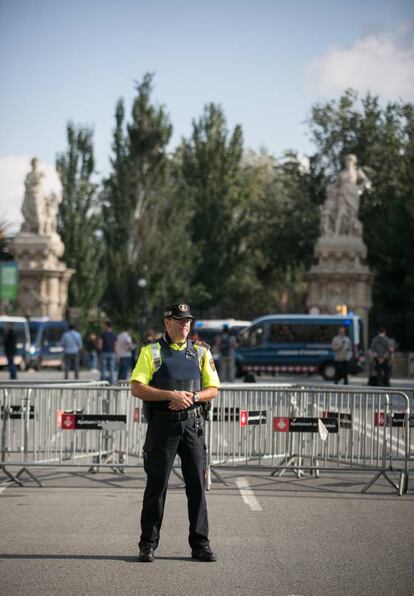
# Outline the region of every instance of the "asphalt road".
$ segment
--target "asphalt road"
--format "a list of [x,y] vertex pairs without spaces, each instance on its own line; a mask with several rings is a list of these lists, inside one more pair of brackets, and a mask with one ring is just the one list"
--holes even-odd
[[187,517],[185,493],[179,478],[173,473],[169,489],[160,546],[154,564],[137,563],[137,538],[145,477],[141,469],[126,477],[105,472],[94,475],[84,472],[55,471],[45,469],[36,471],[47,487],[38,489],[26,476],[24,488],[4,483],[5,477],[0,474],[0,593],[8,596],[21,595],[117,594],[186,595],[329,595],[408,595],[413,593],[414,575],[412,560],[414,549],[414,489],[401,498],[382,480],[363,495],[359,491],[371,475],[322,475],[319,479],[287,477],[276,479],[264,473],[230,470],[223,473],[228,486],[216,481],[207,496],[208,502],[212,545],[218,552],[218,562],[211,565],[191,560],[187,540]]

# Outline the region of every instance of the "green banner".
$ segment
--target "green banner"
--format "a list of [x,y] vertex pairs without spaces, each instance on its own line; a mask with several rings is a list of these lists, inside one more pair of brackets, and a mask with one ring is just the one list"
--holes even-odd
[[6,300],[15,301],[17,300],[18,286],[18,270],[17,263],[13,262],[0,262],[0,300]]

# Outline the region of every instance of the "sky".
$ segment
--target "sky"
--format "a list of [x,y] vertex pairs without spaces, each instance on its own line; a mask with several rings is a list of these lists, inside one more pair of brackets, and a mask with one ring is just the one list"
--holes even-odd
[[307,123],[313,104],[337,98],[350,86],[363,95],[369,91],[380,96],[383,101],[397,100],[414,101],[414,3],[410,0],[297,0],[290,2],[283,0],[203,0],[35,0],[0,0],[0,221],[8,221],[15,230],[22,221],[20,211],[24,193],[24,179],[30,168],[30,159],[37,156],[46,175],[46,191],[58,190],[58,180],[54,167],[56,155],[66,149],[66,126],[69,121],[93,128],[98,179],[108,174],[116,101],[124,98],[128,120],[136,85],[148,71],[154,73],[153,101],[166,108],[174,129],[169,149],[173,150],[183,137],[191,136],[193,119],[198,119],[209,101],[222,104],[230,131],[237,123],[243,127],[245,149],[257,151],[264,148],[277,158],[290,148],[302,155],[311,154],[313,147],[307,133]]

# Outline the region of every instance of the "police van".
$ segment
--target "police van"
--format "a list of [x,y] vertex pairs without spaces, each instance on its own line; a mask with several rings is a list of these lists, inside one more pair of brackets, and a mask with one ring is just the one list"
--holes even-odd
[[320,373],[326,380],[332,381],[335,375],[334,354],[331,347],[332,340],[338,333],[338,327],[344,326],[352,345],[352,354],[349,364],[349,372],[354,374],[364,369],[363,329],[361,317],[354,315],[324,315],[272,314],[255,319],[251,325],[239,334],[239,345],[236,351],[236,367],[238,376],[248,375],[248,380],[253,380],[255,374],[296,373]]
[[16,354],[14,361],[17,367],[21,370],[25,370],[27,366],[27,361],[30,345],[30,340],[29,329],[27,319],[23,317],[5,316],[0,316],[0,366],[3,367],[7,365],[7,360],[4,348],[4,341],[7,333],[9,322],[13,323],[13,329],[16,335]]
[[217,348],[217,338],[222,332],[226,325],[232,335],[233,334],[237,337],[242,330],[248,327],[251,323],[251,321],[245,320],[237,320],[233,318],[229,318],[227,319],[210,319],[196,320],[193,326],[192,337],[204,341],[210,345],[212,355],[217,367],[219,359],[219,354]]
[[68,328],[68,324],[66,320],[51,320],[47,317],[29,319],[30,338],[31,343],[29,353],[28,361],[30,367],[38,370],[44,367],[52,367],[63,368],[64,351],[60,344],[63,334]]

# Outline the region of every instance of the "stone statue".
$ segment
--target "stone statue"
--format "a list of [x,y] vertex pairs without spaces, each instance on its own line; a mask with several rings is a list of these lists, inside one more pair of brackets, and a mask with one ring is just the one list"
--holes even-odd
[[323,236],[362,236],[362,225],[358,218],[360,196],[365,189],[371,189],[371,183],[361,168],[357,168],[357,160],[356,156],[352,154],[347,154],[344,159],[344,168],[338,175],[335,181],[327,187],[326,198],[325,202],[321,209],[321,230]]
[[[39,168],[38,160],[35,157],[31,162],[32,168],[25,180],[25,193],[22,208],[22,213],[24,217],[24,221],[22,225],[21,231],[42,236],[50,236],[56,246],[61,243],[59,235],[57,233],[57,221],[58,207],[62,197],[54,193],[46,195],[43,184],[44,174]],[[58,252],[61,251],[59,246]]]
[[44,174],[39,170],[37,158],[33,158],[31,162],[32,169],[26,177],[25,182],[25,193],[22,208],[22,212],[24,219],[22,226],[21,231],[36,234],[42,234],[44,226],[45,212],[45,201],[43,193],[43,186],[42,181]]

